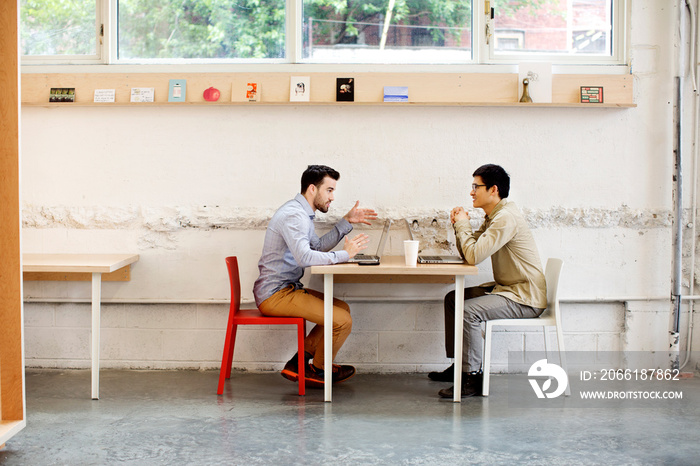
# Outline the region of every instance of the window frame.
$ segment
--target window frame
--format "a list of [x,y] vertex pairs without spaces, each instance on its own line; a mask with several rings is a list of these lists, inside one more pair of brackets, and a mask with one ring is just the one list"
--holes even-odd
[[[487,63],[496,64],[527,62],[550,62],[557,65],[588,65],[592,66],[599,65],[626,65],[626,55],[629,32],[628,26],[629,10],[629,0],[611,0],[612,18],[611,24],[612,44],[610,56],[572,55],[566,55],[546,53],[528,53],[524,54],[510,53],[503,53],[497,54],[495,50],[495,21],[482,10],[482,16],[486,18],[489,30],[494,32],[494,36],[488,41],[484,38],[480,44],[483,48],[483,52],[487,58]],[[474,0],[479,4],[484,5],[480,0]]]
[[[487,9],[489,4],[488,0],[472,0],[472,60],[463,62],[438,64],[409,63],[378,65],[374,63],[339,63],[316,62],[303,58],[302,28],[303,10],[303,0],[286,0],[286,31],[285,58],[271,59],[148,59],[118,59],[117,0],[96,0],[96,26],[97,52],[96,56],[21,56],[21,65],[28,66],[47,65],[54,69],[58,65],[66,65],[70,73],[76,65],[105,65],[109,67],[130,68],[134,66],[147,72],[157,68],[166,69],[185,66],[192,71],[219,69],[240,69],[266,71],[339,71],[351,69],[361,71],[409,71],[413,70],[439,72],[476,71],[501,72],[523,61],[552,62],[556,73],[559,66],[564,66],[571,72],[589,72],[592,68],[599,72],[621,72],[610,67],[628,69],[628,49],[630,0],[612,0],[612,53],[610,57],[545,54],[495,54],[493,37],[487,41],[487,31],[493,31],[494,24]],[[494,67],[487,67],[483,65],[503,65]]]
[[[110,0],[94,0],[96,5],[95,14],[95,29],[96,49],[94,55],[21,55],[21,65],[49,65],[64,64],[71,65],[94,64],[107,64],[106,55],[105,41],[107,33],[109,14],[105,7],[109,4]],[[21,10],[18,14],[21,14]]]

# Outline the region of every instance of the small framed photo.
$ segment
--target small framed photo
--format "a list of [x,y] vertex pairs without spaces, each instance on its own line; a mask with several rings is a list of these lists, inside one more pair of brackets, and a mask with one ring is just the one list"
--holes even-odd
[[174,79],[169,79],[169,89],[168,102],[186,102],[186,80]]
[[254,82],[248,82],[246,88],[246,99],[250,102],[256,102],[260,101],[260,97],[261,89],[260,83]]
[[51,88],[50,93],[49,102],[75,102],[75,88]]
[[336,101],[343,102],[354,102],[354,78],[337,78],[336,89]]
[[130,102],[154,102],[154,92],[155,88],[131,88],[131,95]]
[[116,89],[95,89],[94,94],[94,103],[114,103],[115,101]]
[[290,101],[297,101],[306,102],[310,101],[310,76],[290,76]]
[[604,103],[603,90],[603,86],[581,86],[580,91],[580,103]]
[[384,86],[384,93],[383,102],[408,102],[408,86]]

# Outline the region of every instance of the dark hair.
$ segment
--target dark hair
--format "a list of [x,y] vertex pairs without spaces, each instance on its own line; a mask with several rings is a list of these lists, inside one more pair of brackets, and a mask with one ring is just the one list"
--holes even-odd
[[325,165],[309,165],[302,175],[301,180],[301,194],[304,194],[310,185],[315,185],[316,187],[320,187],[325,177],[327,176],[337,181],[340,177],[339,172]]
[[509,194],[510,182],[510,178],[507,172],[500,166],[492,164],[486,164],[476,169],[472,176],[475,177],[480,176],[487,189],[490,189],[494,185],[498,187],[499,197],[503,199],[507,198]]

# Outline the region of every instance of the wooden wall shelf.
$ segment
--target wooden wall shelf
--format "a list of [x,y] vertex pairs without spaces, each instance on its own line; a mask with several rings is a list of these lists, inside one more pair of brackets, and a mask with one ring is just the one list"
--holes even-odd
[[298,106],[302,107],[309,106],[379,106],[390,107],[394,106],[403,107],[496,107],[567,108],[634,108],[637,104],[610,103],[594,104],[568,103],[484,103],[462,102],[411,102],[403,103],[385,102],[370,103],[356,102],[352,103],[342,102],[260,102],[256,103],[242,102],[227,102],[223,103],[217,102],[188,102],[184,103],[166,102],[140,103],[48,103],[43,104],[23,103],[22,106],[33,107],[55,108],[68,107],[131,107],[138,106],[142,107],[185,106],[257,106],[261,107],[280,106]]
[[[636,107],[633,101],[633,77],[629,75],[554,75],[552,81],[552,103],[518,103],[518,75],[513,73],[349,73],[345,76],[331,73],[306,73],[311,79],[311,102],[289,102],[290,73],[149,73],[41,74],[23,73],[22,78],[22,106],[59,107],[91,106],[96,107],[169,105],[173,106],[204,105],[212,106],[231,105],[259,106],[280,105],[306,106],[323,105],[354,106],[363,105],[386,106],[543,107],[603,108],[625,108]],[[335,102],[336,77],[355,77],[355,102]],[[409,86],[409,103],[383,103],[383,86]],[[580,104],[580,86],[604,86],[605,104]],[[187,79],[187,102],[167,102],[169,79]],[[49,93],[52,88],[76,88],[76,100],[72,103],[49,103]],[[130,91],[136,87],[151,87],[155,89],[155,103],[130,103]],[[93,103],[94,89],[116,89],[116,103]],[[244,98],[247,82],[258,82],[261,87],[261,102],[249,102]],[[213,86],[221,91],[221,98],[216,102],[204,101],[203,91]]]

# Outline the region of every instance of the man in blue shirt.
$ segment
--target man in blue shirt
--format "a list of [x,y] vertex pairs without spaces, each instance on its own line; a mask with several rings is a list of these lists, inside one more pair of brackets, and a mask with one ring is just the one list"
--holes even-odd
[[[335,188],[340,175],[335,169],[321,165],[310,165],[301,176],[301,193],[278,209],[271,219],[266,232],[262,255],[258,265],[260,274],[254,285],[254,294],[257,306],[264,315],[275,316],[301,317],[316,324],[305,340],[305,360],[314,362],[306,364],[306,385],[313,387],[324,387],[324,347],[323,334],[324,312],[323,294],[315,290],[305,289],[300,281],[306,267],[346,262],[367,247],[368,236],[360,233],[351,239],[345,236],[353,230],[352,223],[369,224],[378,217],[374,209],[359,208],[359,202],[327,233],[320,238],[316,235],[313,221],[317,210],[326,213],[334,197]],[[334,298],[333,323],[333,359],[351,331],[352,323],[348,304]],[[348,379],[355,374],[355,368],[348,365],[333,365],[333,384]],[[298,353],[285,366],[281,375],[293,381],[298,380]],[[331,250],[345,237],[343,249],[338,251]]]

